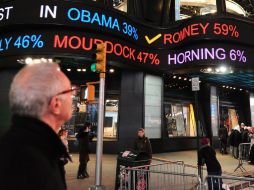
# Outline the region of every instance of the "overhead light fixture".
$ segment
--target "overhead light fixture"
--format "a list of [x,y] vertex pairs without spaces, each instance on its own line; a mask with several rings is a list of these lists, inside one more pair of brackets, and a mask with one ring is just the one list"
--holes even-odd
[[46,63],[47,61],[47,59],[43,58],[41,58],[41,62],[42,62]]
[[46,62],[52,63],[53,61],[53,59],[51,58],[36,58],[28,57],[24,59],[18,59],[17,61],[22,64],[28,64],[26,65],[33,64],[47,63]]
[[221,86],[224,88],[225,88],[225,85]]
[[210,68],[207,68],[207,72],[212,72],[212,68],[208,67]]
[[33,59],[31,57],[27,57],[25,60],[25,64],[32,64],[33,63]]
[[67,71],[70,72],[71,70],[71,68],[67,68]]
[[213,74],[226,74],[233,73],[233,69],[230,67],[228,67],[223,65],[215,68],[211,67],[206,68],[202,68],[200,71],[204,73]]
[[219,68],[220,72],[225,73],[227,71],[227,67],[223,66],[222,66]]
[[33,59],[33,64],[38,64],[42,62],[41,59]]
[[181,80],[182,77],[177,78],[180,80]]
[[81,69],[77,69],[78,72],[81,72]]
[[217,67],[215,70],[216,73],[219,73],[220,71],[219,67],[218,69]]
[[110,73],[114,73],[116,71],[112,68],[110,69],[109,70]]
[[82,72],[86,72],[86,71],[85,67],[83,70],[82,68]]
[[177,76],[173,76],[174,80],[176,77]]
[[240,89],[241,92],[243,89]]
[[187,79],[188,78],[184,78],[185,82]]

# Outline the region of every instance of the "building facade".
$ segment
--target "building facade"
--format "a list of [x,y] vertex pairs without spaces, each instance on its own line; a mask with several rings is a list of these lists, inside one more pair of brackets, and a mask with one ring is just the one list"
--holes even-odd
[[[229,131],[239,123],[243,122],[248,126],[254,126],[254,111],[253,104],[254,81],[253,48],[254,42],[252,31],[254,27],[253,15],[253,7],[252,2],[207,0],[197,1],[187,0],[160,0],[138,1],[134,0],[82,1],[35,1],[27,0],[22,2],[16,1],[5,1],[1,3],[0,22],[0,31],[1,35],[0,44],[0,110],[1,134],[9,128],[11,115],[8,106],[8,92],[11,81],[16,72],[25,64],[32,64],[47,61],[58,62],[61,68],[71,80],[73,85],[81,87],[80,92],[73,96],[73,118],[63,126],[69,129],[71,150],[75,151],[77,147],[75,136],[79,126],[88,120],[93,126],[93,133],[97,133],[97,123],[99,79],[98,74],[90,72],[90,65],[94,62],[93,55],[95,51],[92,46],[97,43],[106,43],[107,61],[104,130],[104,151],[108,153],[115,153],[128,149],[132,149],[138,128],[145,128],[146,134],[151,140],[154,152],[161,152],[192,149],[196,148],[197,133],[201,136],[208,136],[216,142],[218,134],[218,129],[221,124],[227,124]],[[95,92],[95,101],[87,102],[88,84],[92,84]],[[191,79],[198,77],[196,84]],[[96,137],[92,145],[95,150]]]

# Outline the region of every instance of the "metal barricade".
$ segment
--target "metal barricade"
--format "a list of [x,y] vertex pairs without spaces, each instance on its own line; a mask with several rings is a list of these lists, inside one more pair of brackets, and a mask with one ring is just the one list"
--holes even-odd
[[229,190],[239,190],[243,189],[245,190],[249,189],[253,190],[254,188],[253,183],[254,185],[254,178],[241,177],[231,176],[216,176],[208,175],[205,179],[205,183],[202,189],[203,190],[224,190],[222,189]]
[[[174,161],[176,162],[170,161],[166,162],[156,163],[154,160],[152,161],[153,163],[149,165],[149,169],[153,171],[157,171],[161,172],[161,171],[165,172],[180,173],[185,173],[185,165],[183,161]],[[143,166],[138,166],[140,167],[134,167],[137,169],[143,168]]]
[[[183,171],[183,173],[194,174],[194,175],[198,175],[198,167],[194,165],[184,163],[183,161],[179,161],[173,162],[169,160],[161,158],[155,157],[153,157],[152,162],[155,163],[182,163]],[[207,175],[207,171],[205,167],[202,167],[201,170],[201,179],[202,177]],[[168,172],[171,172],[180,173],[176,171],[171,169],[172,170],[168,170]]]
[[149,168],[151,166],[143,166],[143,168],[126,168],[120,173],[124,176],[121,177],[121,181],[120,190],[170,190],[168,189],[177,190],[190,190],[199,189],[201,182],[200,178],[196,175],[191,174],[177,173],[162,171],[154,171]]
[[249,161],[249,156],[251,145],[250,147],[251,143],[241,143],[240,145],[239,143],[238,151],[239,149],[239,154],[238,158],[239,162],[238,165],[234,171],[237,171],[239,169],[243,172],[244,169],[246,171],[243,166],[244,161]]

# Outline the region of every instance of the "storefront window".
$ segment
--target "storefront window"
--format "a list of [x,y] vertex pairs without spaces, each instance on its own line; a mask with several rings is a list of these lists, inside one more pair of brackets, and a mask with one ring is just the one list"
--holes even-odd
[[114,8],[124,12],[127,12],[127,0],[112,0],[113,2],[112,1],[113,5]]
[[117,136],[118,117],[118,109],[119,101],[117,100],[111,99],[107,99],[106,101],[105,112],[104,129],[104,138],[116,138]]
[[238,110],[234,107],[229,107],[225,105],[222,105],[221,108],[221,115],[222,123],[227,126],[229,132],[233,129],[238,125],[239,125],[239,117],[237,111]]
[[227,0],[226,2],[226,6],[227,12],[234,14],[245,16],[252,17],[254,12],[254,3],[253,1],[245,0]]
[[193,16],[199,16],[213,13],[217,12],[216,4],[216,0],[175,0],[175,16],[176,20],[180,20],[192,17]]
[[164,109],[167,133],[168,137],[192,136],[196,136],[196,125],[193,106],[192,104],[184,104],[172,103],[166,102],[164,105]]
[[[91,133],[96,137],[97,132],[98,120],[98,93],[95,93],[95,100],[93,101],[88,102],[86,98],[87,98],[87,90],[86,86],[82,86],[78,92],[78,93],[73,96],[73,104],[72,109],[73,113],[72,117],[69,121],[65,123],[63,127],[67,129],[68,129],[70,138],[72,137],[75,138],[75,135],[84,124],[86,122],[90,122],[92,125]],[[118,116],[118,110],[119,100],[115,99],[106,98],[105,105],[104,129],[104,139],[115,139],[117,138]],[[98,86],[95,86],[95,91],[98,91]],[[96,139],[95,137],[94,140]]]

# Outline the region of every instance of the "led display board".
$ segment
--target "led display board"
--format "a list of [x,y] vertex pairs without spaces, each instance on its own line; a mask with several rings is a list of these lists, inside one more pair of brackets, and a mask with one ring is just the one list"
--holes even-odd
[[251,28],[254,28],[254,24],[250,22],[240,20],[227,16],[219,16],[213,15],[194,18],[180,21],[167,28],[155,28],[141,23],[116,10],[100,7],[96,3],[92,2],[48,1],[41,1],[25,0],[8,2],[0,4],[0,57],[12,56],[50,54],[59,55],[76,55],[82,57],[91,57],[92,51],[92,45],[98,42],[105,42],[106,46],[108,59],[119,63],[151,69],[156,69],[166,71],[181,68],[190,68],[194,66],[225,64],[243,68],[254,68],[253,64],[254,60],[252,53],[253,51],[254,39]]

